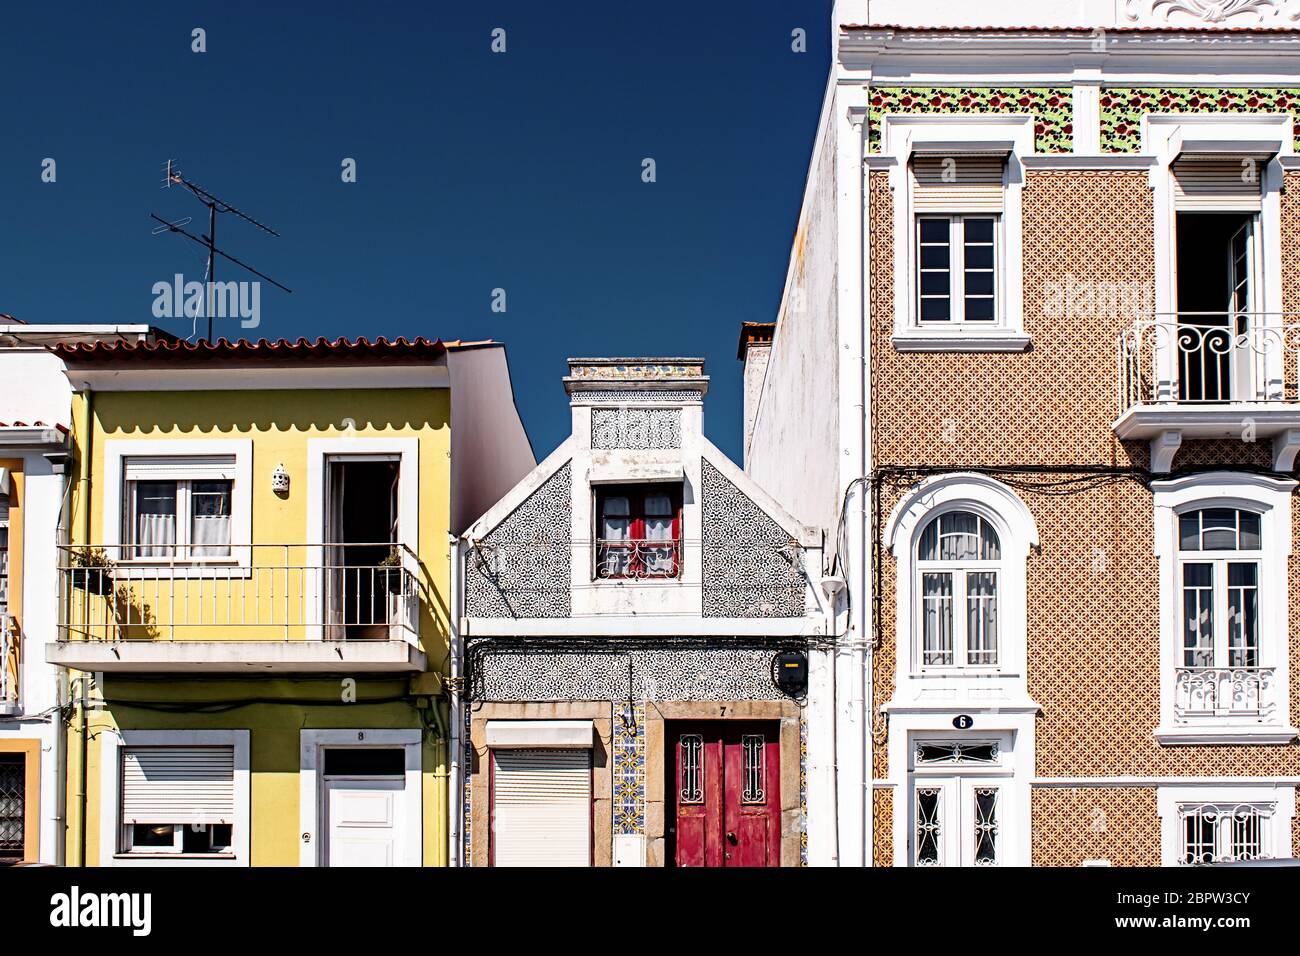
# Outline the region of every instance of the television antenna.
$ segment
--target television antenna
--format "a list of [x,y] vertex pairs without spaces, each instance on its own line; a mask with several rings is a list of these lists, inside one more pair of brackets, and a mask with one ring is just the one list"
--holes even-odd
[[273,237],[280,237],[277,231],[216,196],[188,178],[183,174],[176,160],[168,159],[164,165],[164,179],[161,188],[170,188],[175,185],[182,186],[209,208],[209,228],[207,236],[197,236],[183,228],[192,221],[192,217],[183,217],[171,222],[151,213],[151,218],[162,224],[151,231],[154,236],[167,232],[177,233],[205,247],[208,251],[206,312],[208,321],[207,341],[211,343],[213,334],[215,257],[220,256],[291,294],[292,290],[248,264],[215,246],[216,218],[218,213],[231,214]]

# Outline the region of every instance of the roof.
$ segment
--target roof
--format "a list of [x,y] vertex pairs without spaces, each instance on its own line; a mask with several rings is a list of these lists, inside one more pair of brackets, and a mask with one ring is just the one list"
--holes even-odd
[[738,359],[744,360],[748,346],[752,344],[772,344],[777,323],[742,322],[737,355]]
[[1225,33],[1246,34],[1291,34],[1300,35],[1300,28],[1290,27],[1228,27],[1206,28],[1169,26],[1155,27],[1125,26],[1106,26],[1046,27],[1029,25],[1013,26],[943,26],[907,26],[896,24],[868,24],[846,23],[840,25],[840,29],[847,31],[889,30],[903,33],[933,33],[938,32],[975,33],[1021,31],[1038,31],[1054,33],[1083,33],[1091,35],[1095,32],[1135,34],[1149,33],[1164,34],[1177,33],[1206,36],[1212,36]]
[[52,428],[57,430],[66,435],[69,431],[68,427],[62,424],[56,424],[46,423],[42,421],[36,421],[29,423],[21,421],[16,421],[12,422],[0,422],[0,429],[11,428],[40,428],[38,429]]
[[440,358],[450,349],[480,347],[496,343],[431,340],[421,336],[411,340],[401,337],[391,340],[381,336],[372,341],[364,337],[310,340],[306,338],[252,341],[244,339],[233,341],[223,338],[216,341],[98,342],[90,344],[59,344],[51,350],[67,362],[80,365],[99,362],[121,364],[202,364],[227,361],[281,365],[299,362],[337,362],[348,364],[378,360],[426,360]]

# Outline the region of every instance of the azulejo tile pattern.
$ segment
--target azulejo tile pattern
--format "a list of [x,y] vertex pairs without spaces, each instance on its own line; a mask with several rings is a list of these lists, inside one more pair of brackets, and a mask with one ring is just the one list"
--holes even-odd
[[646,782],[646,761],[645,704],[623,702],[616,707],[612,738],[613,775],[612,790],[613,834],[617,835],[645,834]]
[[522,504],[470,550],[465,559],[466,612],[471,617],[498,618],[568,618],[571,612],[570,574],[573,546],[571,538],[572,492],[572,465],[568,462],[542,484]]
[[798,617],[804,614],[806,584],[802,552],[797,542],[709,461],[702,459],[702,546],[703,564],[702,609],[703,617]]
[[1035,118],[1036,151],[1044,153],[1070,152],[1073,148],[1072,90],[1066,87],[1004,88],[915,87],[872,87],[869,114],[869,150],[876,153],[880,150],[881,118],[889,113],[950,113],[955,114],[1032,113]]
[[681,448],[681,409],[655,408],[631,408],[624,406],[616,408],[592,408],[591,413],[591,448],[596,449],[619,449],[640,450]]
[[770,665],[777,646],[736,648],[698,647],[593,650],[528,649],[495,644],[480,651],[471,646],[473,699],[499,701],[597,700],[778,700],[784,698],[771,681]]
[[1032,791],[1031,803],[1032,821],[1031,852],[1033,866],[1080,866],[1084,860],[1106,860],[1115,866],[1159,866],[1161,862],[1161,830],[1156,803],[1156,789],[1151,787],[1091,787],[1069,788],[1041,787]]
[[807,797],[808,728],[806,719],[801,715],[799,729],[800,750],[799,761],[799,798],[802,820],[800,836],[800,866],[808,867]]
[[[1202,113],[1287,113],[1300,114],[1300,88],[1274,89],[1230,88],[1178,88],[1137,87],[1133,88],[1102,88],[1100,96],[1101,118],[1101,142],[1103,152],[1140,152],[1142,117],[1146,114]],[[1297,142],[1300,142],[1300,123],[1297,123]]]

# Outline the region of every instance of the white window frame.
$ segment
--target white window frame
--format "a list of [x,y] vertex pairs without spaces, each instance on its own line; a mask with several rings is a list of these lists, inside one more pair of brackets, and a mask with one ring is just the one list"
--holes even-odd
[[[213,566],[221,567],[225,576],[246,577],[251,575],[252,509],[253,444],[251,439],[178,439],[171,440],[109,440],[104,443],[104,493],[103,502],[104,542],[116,562],[130,567],[132,579],[198,577],[211,575]],[[223,557],[129,558],[118,560],[126,554],[123,521],[126,512],[129,486],[125,479],[126,460],[130,458],[172,458],[181,468],[186,458],[233,457],[235,465],[231,499],[231,556]]]
[[1274,859],[1292,859],[1292,821],[1295,811],[1295,786],[1265,781],[1258,784],[1236,784],[1224,786],[1201,784],[1162,785],[1157,788],[1157,811],[1160,819],[1162,864],[1166,866],[1183,866],[1184,837],[1182,808],[1212,805],[1226,807],[1249,805],[1271,808],[1271,814],[1262,820],[1261,844],[1264,856]]
[[[882,118],[882,154],[896,159],[889,169],[893,198],[895,321],[892,344],[899,351],[962,352],[1018,352],[1027,349],[1031,340],[1024,328],[1023,251],[1023,216],[1024,158],[1035,155],[1034,116],[1027,114],[950,115],[946,114],[888,114]],[[991,143],[1012,145],[1006,161],[1003,211],[995,227],[996,313],[994,322],[920,321],[918,302],[918,215],[913,211],[911,154],[921,149],[934,150],[939,143],[947,154],[958,157],[964,152],[987,154]],[[992,213],[968,213],[974,217],[996,215]]]
[[[911,663],[912,673],[960,672],[969,673],[998,673],[1002,662],[1003,624],[1002,590],[1005,577],[1004,559],[925,560],[914,554],[916,606],[915,611],[916,631]],[[997,632],[994,653],[997,664],[968,664],[970,645],[968,627],[969,575],[993,573],[995,581],[994,597],[997,603]],[[952,653],[952,664],[926,664],[924,645],[925,598],[923,580],[926,574],[948,574],[952,582],[951,599]],[[1002,552],[1001,537],[994,522],[975,509],[965,509],[958,504],[937,509],[921,524],[917,540],[918,550],[924,530],[947,514],[970,513],[989,526],[997,538],[1000,556]]]
[[[920,689],[912,684],[942,683],[967,692],[977,685],[991,690],[990,677],[1000,679],[1009,704],[1012,698],[1028,703],[1025,681],[1027,625],[1027,562],[1030,549],[1038,546],[1038,531],[1032,514],[1012,489],[985,475],[959,472],[930,478],[915,485],[896,506],[885,527],[885,539],[897,565],[897,700],[915,696]],[[995,666],[925,668],[921,667],[920,563],[917,557],[921,534],[932,519],[950,511],[969,511],[987,521],[999,537],[1001,559],[998,563],[999,663]]]
[[[1255,215],[1252,237],[1257,283],[1251,310],[1262,313],[1261,321],[1264,328],[1279,327],[1284,319],[1282,248],[1281,191],[1285,176],[1281,158],[1294,153],[1293,117],[1289,114],[1145,114],[1142,120],[1143,152],[1158,159],[1148,173],[1154,201],[1155,315],[1171,318],[1177,309],[1177,259],[1175,193],[1173,166],[1186,142],[1235,144],[1241,153],[1264,153],[1274,144],[1280,143],[1280,149],[1260,172],[1261,208]],[[1158,399],[1164,401],[1177,401],[1177,353],[1171,336],[1157,336],[1155,361]],[[1280,396],[1287,350],[1275,348],[1260,356],[1263,393]]]
[[[912,294],[918,327],[924,329],[955,329],[968,330],[976,334],[985,331],[1000,329],[1003,325],[1004,282],[1002,277],[1003,251],[1005,244],[1002,214],[961,212],[957,213],[930,213],[918,214],[913,218],[914,250],[914,262]],[[965,316],[965,221],[974,219],[993,220],[993,318],[989,320],[968,320]],[[947,220],[948,226],[950,318],[946,319],[921,319],[921,222],[925,220]]]
[[[249,866],[250,856],[250,730],[242,729],[203,731],[105,731],[100,738],[100,789],[101,797],[99,866]],[[235,821],[232,827],[232,840],[228,851],[217,854],[186,855],[166,850],[146,855],[144,851],[120,852],[121,841],[122,787],[121,753],[122,747],[131,748],[151,746],[181,747],[228,746],[234,750],[234,779]]]
[[404,749],[404,795],[407,839],[395,867],[418,867],[422,865],[424,844],[422,810],[423,797],[422,732],[418,729],[393,729],[351,728],[353,729],[300,730],[299,807],[300,816],[299,867],[322,867],[321,848],[324,844],[323,831],[329,821],[321,819],[321,799],[323,792],[324,750],[348,747],[393,749],[399,747]]
[[[1154,731],[1161,744],[1280,744],[1289,742],[1298,734],[1291,722],[1288,654],[1288,561],[1292,549],[1291,496],[1297,481],[1245,473],[1213,472],[1152,483],[1154,514],[1154,549],[1158,560],[1160,605],[1159,632],[1161,687],[1160,725]],[[1183,644],[1181,563],[1196,560],[1195,555],[1204,554],[1206,562],[1239,552],[1180,552],[1178,519],[1181,514],[1210,508],[1230,508],[1255,512],[1261,516],[1261,550],[1249,554],[1259,561],[1258,590],[1259,666],[1273,669],[1275,709],[1269,720],[1208,716],[1178,718],[1175,711],[1177,672],[1182,665]]]

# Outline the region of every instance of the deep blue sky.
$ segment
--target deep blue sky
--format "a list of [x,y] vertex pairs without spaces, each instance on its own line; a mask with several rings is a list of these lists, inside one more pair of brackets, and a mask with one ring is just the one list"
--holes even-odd
[[[290,286],[292,296],[264,286],[258,337],[418,335],[505,341],[519,405],[539,459],[568,433],[568,412],[559,381],[569,355],[704,355],[713,381],[705,418],[709,437],[739,461],[742,393],[735,347],[740,321],[771,321],[778,303],[829,63],[829,0],[664,0],[629,2],[224,2],[216,3],[9,3],[0,14],[0,130],[0,309],[31,322],[151,322],[152,284],[178,273],[202,279],[204,251],[177,236],[151,237],[150,211],[171,219],[193,214],[196,233],[206,232],[206,212],[187,192],[160,189],[162,161],[178,157],[189,177],[282,232],[277,240],[224,216],[218,220],[218,244]],[[341,182],[342,158],[357,159],[358,182]],[[192,28],[207,30],[207,53],[191,53]],[[507,53],[490,52],[491,30],[507,30]],[[791,30],[807,30],[808,53],[791,52]],[[658,182],[640,181],[644,157],[656,159]],[[57,183],[41,183],[41,162],[57,161]],[[491,312],[491,292],[507,292],[507,313]],[[189,320],[161,322],[171,331],[189,336]],[[218,279],[252,278],[219,264]],[[246,335],[228,320],[216,334]]]

